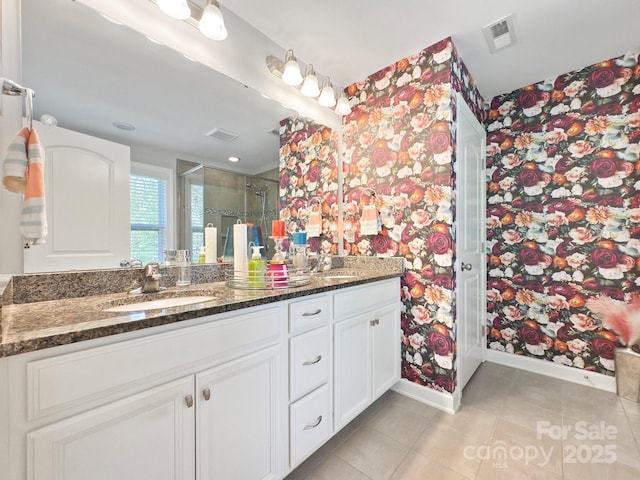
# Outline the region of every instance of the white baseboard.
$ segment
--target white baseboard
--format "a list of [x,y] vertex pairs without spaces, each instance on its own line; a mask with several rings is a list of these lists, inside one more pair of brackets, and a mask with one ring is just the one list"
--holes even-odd
[[455,413],[460,404],[460,396],[441,392],[432,389],[425,386],[422,386],[405,379],[401,379],[390,389],[396,392],[431,406],[450,413]]
[[487,349],[487,361],[555,378],[611,392],[616,392],[616,385],[615,378],[594,372],[587,371],[521,355],[518,355]]

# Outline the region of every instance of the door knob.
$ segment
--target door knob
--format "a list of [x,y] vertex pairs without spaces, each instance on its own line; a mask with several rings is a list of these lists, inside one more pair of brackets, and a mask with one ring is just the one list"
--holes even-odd
[[468,271],[472,270],[472,265],[470,264],[466,264],[463,262],[461,262],[461,270],[464,271]]

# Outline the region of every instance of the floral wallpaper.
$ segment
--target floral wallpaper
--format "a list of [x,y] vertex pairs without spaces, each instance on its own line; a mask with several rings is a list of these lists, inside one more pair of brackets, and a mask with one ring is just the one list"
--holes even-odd
[[[455,248],[452,230],[454,215],[453,183],[454,141],[452,83],[463,89],[468,98],[475,99],[476,111],[481,112],[483,101],[457,54],[452,39],[448,38],[414,55],[400,60],[346,89],[353,107],[352,113],[344,118],[344,228],[354,236],[346,239],[344,247],[346,253],[356,255],[401,256],[405,258],[406,272],[402,280],[402,373],[404,378],[440,391],[453,392],[456,380],[455,372],[454,277],[453,265]],[[381,229],[377,235],[361,235],[358,221],[364,206],[375,202],[380,213]]]
[[610,375],[615,371],[613,351],[621,343],[615,333],[602,327],[596,315],[589,308],[589,300],[600,295],[630,303],[640,292],[640,162],[640,72],[638,53],[634,52],[496,97],[491,102],[487,120],[488,215],[488,344],[491,349],[542,359],[560,364]]
[[280,214],[279,218],[285,220],[289,234],[295,231],[304,231],[307,223],[310,202],[314,205],[319,204],[322,212],[322,236],[308,239],[308,244],[311,251],[321,250],[330,254],[337,254],[337,244],[332,241],[331,230],[337,230],[338,210],[337,132],[325,126],[305,118],[290,117],[280,122]]

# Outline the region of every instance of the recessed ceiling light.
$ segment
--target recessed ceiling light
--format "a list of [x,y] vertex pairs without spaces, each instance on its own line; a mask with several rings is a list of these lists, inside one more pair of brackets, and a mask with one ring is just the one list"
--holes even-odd
[[136,127],[130,124],[129,123],[116,121],[112,123],[113,126],[119,129],[126,131],[134,131]]
[[229,158],[228,156],[228,160],[231,162],[239,162],[240,159],[239,158],[234,156],[230,156]]
[[105,14],[100,12],[100,15],[108,21],[114,24],[119,25],[123,25],[122,23],[110,17]]

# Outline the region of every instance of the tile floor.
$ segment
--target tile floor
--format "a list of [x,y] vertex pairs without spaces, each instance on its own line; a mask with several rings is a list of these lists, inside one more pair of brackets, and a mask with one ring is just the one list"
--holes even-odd
[[480,367],[463,392],[462,407],[456,415],[448,414],[393,392],[388,392],[322,447],[288,476],[286,480],[430,480],[516,480],[520,479],[571,480],[640,480],[640,404],[621,400],[614,394],[495,364],[485,363]]

